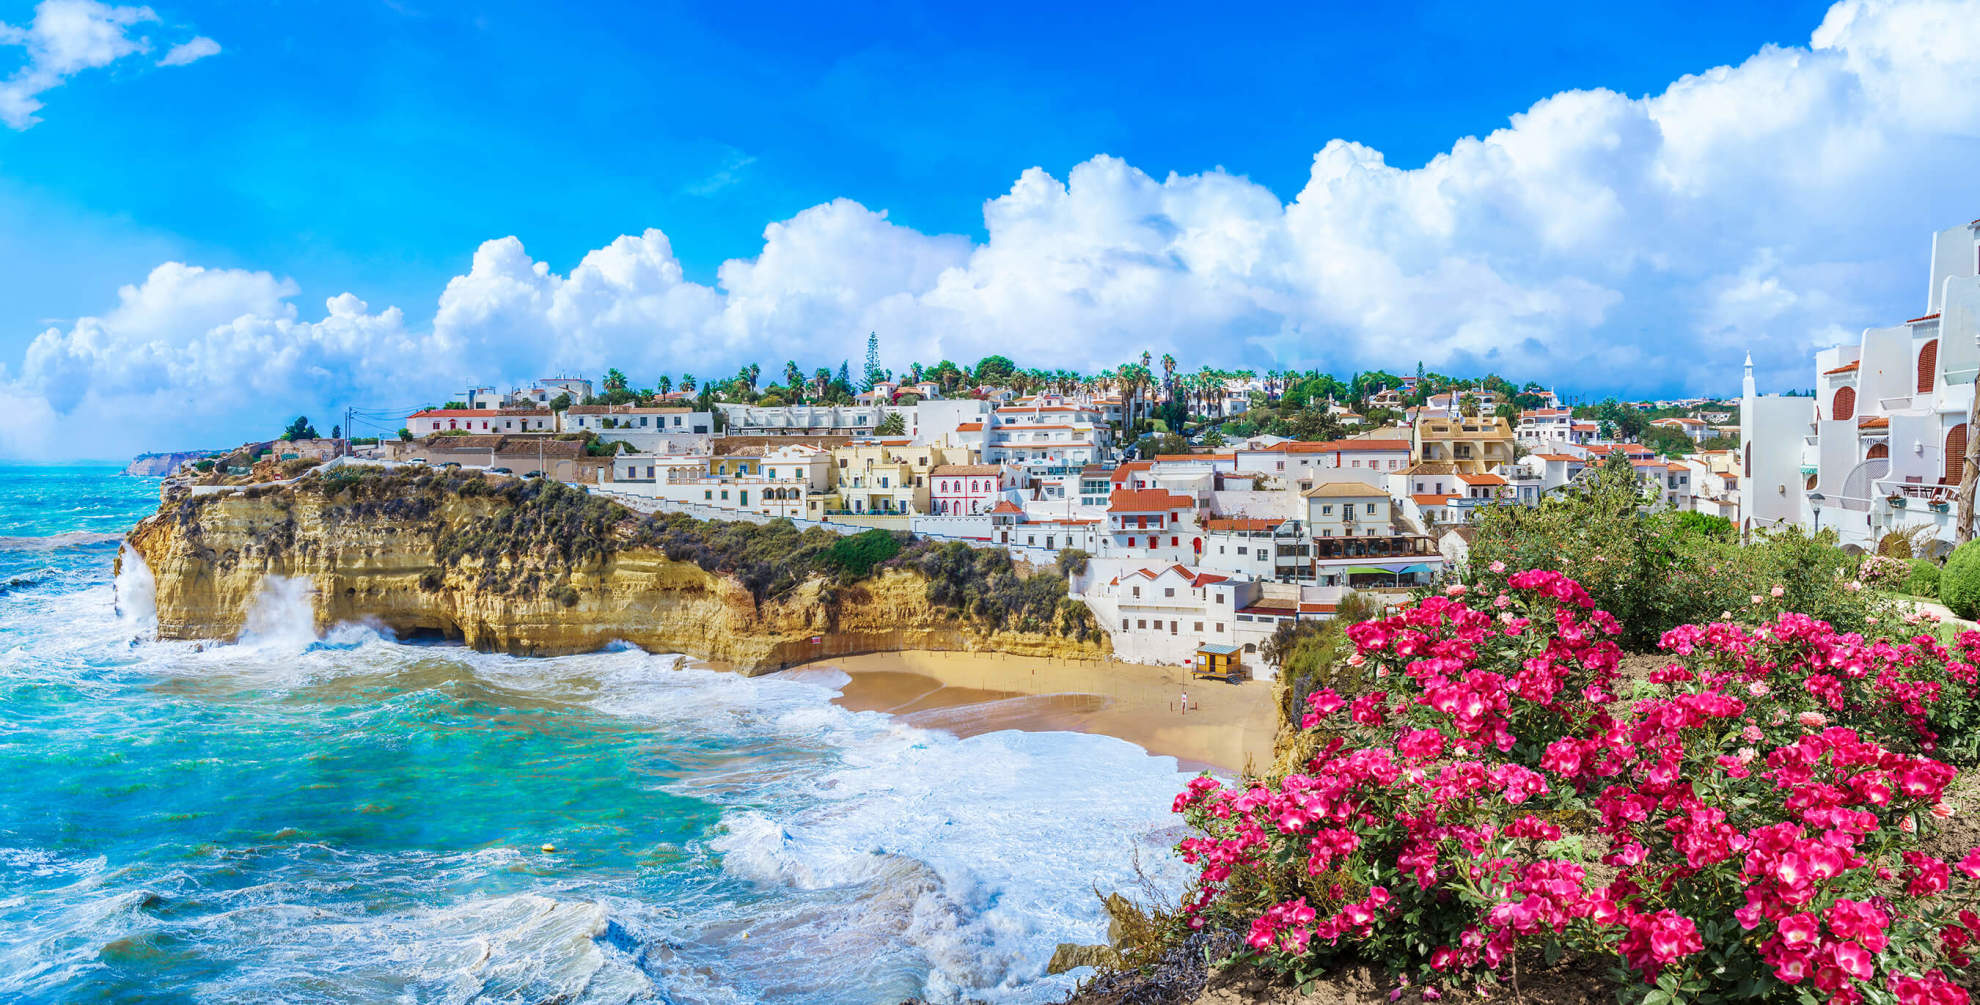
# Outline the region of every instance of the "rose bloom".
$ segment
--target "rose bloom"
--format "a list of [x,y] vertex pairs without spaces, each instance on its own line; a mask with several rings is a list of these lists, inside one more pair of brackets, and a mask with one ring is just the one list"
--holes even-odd
[[1747,689],[1752,696],[1757,697],[1765,697],[1771,693],[1771,686],[1763,681],[1755,681],[1748,684]]
[[1809,729],[1821,729],[1827,725],[1827,719],[1823,714],[1813,711],[1806,711],[1796,715],[1796,721],[1801,725]]
[[1445,588],[1445,594],[1452,596],[1463,596],[1469,588],[1463,584],[1453,584]]
[[1852,580],[1845,584],[1845,589],[1849,592],[1856,592],[1862,590],[1862,584],[1858,581]]
[[1933,805],[1930,810],[1931,814],[1936,818],[1941,819],[1948,819],[1954,815],[1955,809],[1951,804],[1941,802]]
[[1772,596],[1776,598],[1784,597],[1784,587],[1780,585],[1774,585],[1770,591]]
[[1489,571],[1495,574],[1499,574],[1505,572],[1506,568],[1505,564],[1501,561],[1495,560],[1488,567]]

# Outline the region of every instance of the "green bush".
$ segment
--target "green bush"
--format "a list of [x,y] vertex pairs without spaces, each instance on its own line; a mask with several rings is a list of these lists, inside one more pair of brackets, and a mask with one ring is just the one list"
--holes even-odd
[[1057,568],[1062,576],[1082,575],[1086,572],[1091,555],[1083,549],[1069,547],[1060,551],[1057,560]]
[[901,542],[890,532],[878,529],[869,529],[858,534],[842,537],[825,550],[820,557],[822,566],[838,570],[842,581],[856,581],[868,577],[876,566],[892,558],[901,551]]
[[1973,541],[1959,546],[1947,560],[1939,579],[1939,599],[1958,617],[1972,621],[1980,611],[1980,541]]
[[1939,594],[1941,573],[1939,567],[1928,560],[1914,559],[1911,563],[1911,570],[1903,584],[1903,591],[1914,596],[1929,598],[1936,598]]
[[1833,530],[1812,534],[1793,526],[1757,531],[1745,546],[1724,533],[1718,522],[1658,508],[1642,491],[1626,458],[1617,453],[1569,489],[1533,506],[1492,506],[1480,513],[1463,579],[1475,591],[1503,592],[1509,570],[1550,569],[1569,575],[1589,591],[1597,607],[1613,614],[1623,626],[1622,644],[1633,651],[1652,651],[1663,632],[1683,624],[1752,619],[1750,614],[1768,607],[1805,613],[1851,632],[1873,626],[1868,619],[1890,613],[1891,602],[1855,579],[1860,560],[1840,549]]

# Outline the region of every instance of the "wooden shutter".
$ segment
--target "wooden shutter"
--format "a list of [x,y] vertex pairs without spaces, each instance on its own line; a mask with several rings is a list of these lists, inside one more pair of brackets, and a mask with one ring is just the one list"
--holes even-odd
[[1832,417],[1836,420],[1847,420],[1853,417],[1856,394],[1852,387],[1842,387],[1836,391],[1833,398]]
[[1968,432],[1965,422],[1952,427],[1945,438],[1944,455],[1944,472],[1943,483],[1949,485],[1958,485],[1961,479]]
[[1936,380],[1936,361],[1938,339],[1928,340],[1921,348],[1917,362],[1916,381],[1916,391],[1920,394],[1927,394],[1933,390]]
[[1877,443],[1870,446],[1866,455],[1866,459],[1879,459],[1888,457],[1888,447],[1886,443]]

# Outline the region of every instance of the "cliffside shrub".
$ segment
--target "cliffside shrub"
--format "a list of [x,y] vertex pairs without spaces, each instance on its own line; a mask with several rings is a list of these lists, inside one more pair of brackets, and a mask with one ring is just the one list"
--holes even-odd
[[878,529],[870,529],[853,535],[841,537],[825,549],[821,555],[822,565],[837,570],[843,579],[854,581],[868,577],[875,567],[899,554],[902,547],[901,541],[892,533]]
[[1951,651],[1923,632],[1908,642],[1867,639],[1781,607],[1785,589],[1753,596],[1759,628],[1723,621],[1681,626],[1663,635],[1658,666],[1633,682],[1619,676],[1621,626],[1576,582],[1554,571],[1506,575],[1503,591],[1452,591],[1347,630],[1363,691],[1351,700],[1327,688],[1311,694],[1301,726],[1329,738],[1294,774],[1232,789],[1205,775],[1175,801],[1195,832],[1180,850],[1201,872],[1183,905],[1193,925],[1237,926],[1246,933],[1245,956],[1301,980],[1341,961],[1367,962],[1410,981],[1453,988],[1516,984],[1518,963],[1575,958],[1582,972],[1606,972],[1625,1002],[1696,1001],[1966,1003],[1969,995],[1951,980],[1980,934],[1980,850],[1935,851],[1956,769],[1936,756],[1941,730],[1971,721],[1980,633],[1967,633]]
[[1940,574],[1939,599],[1958,617],[1973,621],[1980,613],[1980,541],[1973,541],[1959,546],[1948,559]]
[[1505,587],[1507,570],[1554,569],[1577,581],[1623,628],[1618,640],[1626,649],[1642,652],[1654,649],[1661,634],[1676,626],[1749,613],[1747,598],[1781,584],[1787,591],[1784,605],[1849,630],[1863,630],[1871,617],[1890,617],[1896,607],[1855,579],[1859,560],[1840,549],[1831,530],[1812,535],[1792,526],[1757,533],[1745,546],[1715,530],[1716,525],[1652,506],[1626,461],[1612,458],[1571,488],[1534,506],[1494,506],[1481,512],[1462,580],[1479,592],[1497,593]]

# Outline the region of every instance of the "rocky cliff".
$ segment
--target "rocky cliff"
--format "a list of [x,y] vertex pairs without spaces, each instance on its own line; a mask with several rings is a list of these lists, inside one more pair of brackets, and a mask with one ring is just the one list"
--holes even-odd
[[219,452],[210,450],[184,451],[140,454],[132,460],[122,472],[125,476],[144,477],[163,477],[176,473],[185,462],[212,456]]
[[[829,655],[898,649],[981,650],[1073,658],[1106,656],[1104,633],[1084,641],[1056,630],[1003,630],[935,602],[918,566],[880,567],[858,577],[810,575],[766,597],[753,592],[743,578],[668,555],[668,546],[652,543],[652,524],[618,507],[561,487],[543,494],[565,500],[553,511],[533,495],[518,503],[517,487],[426,474],[379,477],[351,486],[316,477],[285,488],[258,488],[199,498],[171,497],[129,535],[129,544],[155,577],[159,634],[166,638],[234,638],[275,576],[307,582],[316,626],[367,619],[405,635],[424,633],[457,638],[479,649],[538,655],[582,652],[620,640],[657,652],[678,652],[756,673]],[[680,531],[674,530],[671,548],[681,553]]]

